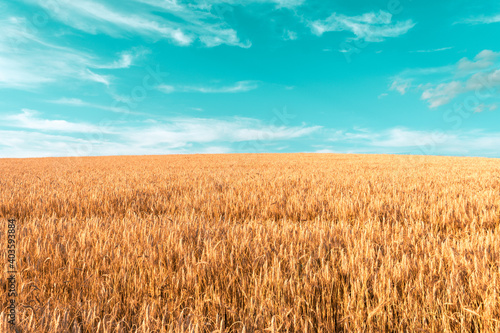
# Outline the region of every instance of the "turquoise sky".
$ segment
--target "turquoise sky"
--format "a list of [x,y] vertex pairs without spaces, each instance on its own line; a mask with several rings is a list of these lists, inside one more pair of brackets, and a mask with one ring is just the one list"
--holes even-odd
[[347,1],[263,0],[246,1],[222,0],[177,1],[165,0],[92,1],[88,0],[24,0],[0,1],[0,157],[17,157],[251,152],[308,152],[385,153],[500,157],[500,3],[496,1],[429,1],[425,0]]

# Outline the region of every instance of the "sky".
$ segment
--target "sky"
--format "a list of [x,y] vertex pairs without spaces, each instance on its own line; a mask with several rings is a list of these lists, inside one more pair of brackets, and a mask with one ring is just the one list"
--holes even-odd
[[298,152],[407,154],[500,157],[500,5],[499,1],[429,0],[340,1],[278,0],[127,0],[122,1],[100,0],[2,0],[0,7],[0,157],[28,157],[218,153],[259,153]]

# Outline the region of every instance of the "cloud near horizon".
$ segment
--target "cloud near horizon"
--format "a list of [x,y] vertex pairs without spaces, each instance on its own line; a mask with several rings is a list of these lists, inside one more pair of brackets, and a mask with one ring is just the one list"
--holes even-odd
[[[398,127],[375,131],[368,129],[341,130],[316,126],[275,126],[256,119],[233,117],[226,119],[194,118],[179,118],[171,120],[148,120],[138,127],[120,126],[113,122],[100,126],[58,119],[44,119],[38,111],[23,109],[20,113],[9,115],[10,129],[0,129],[0,138],[2,147],[0,157],[88,156],[101,155],[129,155],[211,153],[241,153],[241,143],[247,143],[258,152],[279,152],[279,145],[290,140],[298,139],[303,140],[313,135],[321,137],[324,144],[311,151],[319,152],[356,153],[386,153],[427,155],[428,154],[447,154],[470,155],[479,148],[485,156],[500,157],[497,148],[500,143],[500,132],[470,131],[463,132],[451,131],[417,131],[402,127]],[[80,133],[76,138],[72,133]]]
[[[111,121],[96,125],[59,119],[46,119],[41,117],[41,113],[34,110],[22,109],[20,113],[7,115],[7,130],[0,129],[0,139],[4,139],[2,145],[8,148],[2,150],[0,157],[29,157],[34,151],[29,147],[39,147],[45,145],[35,156],[49,156],[53,153],[51,146],[57,140],[66,143],[66,149],[56,156],[65,156],[96,155],[133,154],[190,153],[190,148],[195,147],[195,152],[201,152],[210,148],[206,145],[224,147],[224,153],[236,150],[234,143],[249,142],[262,147],[278,142],[305,137],[320,130],[321,126],[278,126],[256,119],[236,117],[225,119],[197,118],[181,118],[156,120],[152,119],[143,122],[139,127],[136,122]],[[12,129],[17,129],[21,135],[17,135],[17,140],[8,139],[8,133],[16,132]],[[43,138],[43,142],[33,138]],[[79,134],[76,139],[73,134]],[[13,154],[17,149],[18,153]]]

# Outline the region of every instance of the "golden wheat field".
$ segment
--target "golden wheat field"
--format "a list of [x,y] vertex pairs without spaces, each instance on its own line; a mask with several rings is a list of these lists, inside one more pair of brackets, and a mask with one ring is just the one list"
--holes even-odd
[[[500,332],[500,159],[374,155],[294,154],[147,156],[26,159],[0,159],[0,204],[2,259],[6,264],[7,218],[17,218],[17,326],[23,332]],[[2,304],[0,328],[3,333],[8,331],[6,300]],[[7,292],[7,280],[2,278],[3,293]]]

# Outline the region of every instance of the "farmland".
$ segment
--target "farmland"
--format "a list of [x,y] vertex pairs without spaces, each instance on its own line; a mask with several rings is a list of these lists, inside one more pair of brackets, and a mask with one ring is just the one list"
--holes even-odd
[[[416,332],[499,332],[500,325],[500,159],[375,155],[298,154],[238,154],[234,155],[139,156],[29,159],[0,159],[0,204],[2,259],[6,264],[7,218],[17,219],[17,322],[22,332],[287,332],[407,331]],[[7,331],[6,301],[2,301],[0,331]],[[8,288],[6,279],[2,279],[3,293]]]

